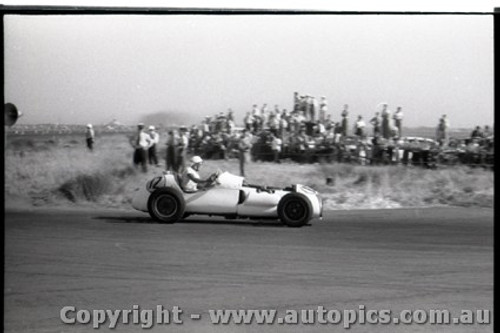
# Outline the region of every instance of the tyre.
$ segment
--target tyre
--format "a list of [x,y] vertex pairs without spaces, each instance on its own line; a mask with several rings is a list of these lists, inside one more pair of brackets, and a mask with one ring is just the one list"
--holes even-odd
[[296,193],[291,193],[284,196],[281,200],[278,205],[278,215],[281,221],[285,224],[290,227],[300,227],[308,223],[311,217],[312,209],[310,204],[306,197],[300,194]]
[[185,202],[181,194],[174,190],[167,188],[159,188],[154,191],[150,196],[148,200],[148,211],[151,217],[155,220],[165,223],[173,223],[181,219],[184,215],[185,206]]

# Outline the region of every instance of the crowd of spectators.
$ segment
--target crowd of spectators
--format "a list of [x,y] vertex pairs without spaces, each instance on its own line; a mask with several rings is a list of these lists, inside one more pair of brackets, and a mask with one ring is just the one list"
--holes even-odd
[[[475,128],[469,140],[457,142],[449,137],[449,120],[445,114],[439,118],[434,139],[403,136],[403,114],[402,107],[398,106],[392,116],[387,103],[379,104],[374,115],[369,121],[370,129],[361,115],[358,115],[350,130],[349,125],[349,105],[345,104],[340,114],[340,118],[336,122],[328,111],[328,103],[326,97],[315,98],[309,94],[301,95],[295,91],[292,110],[283,109],[276,105],[270,109],[266,103],[259,107],[256,103],[244,116],[242,126],[236,126],[234,112],[230,109],[212,116],[206,116],[201,123],[170,130],[166,142],[166,170],[179,171],[184,165],[188,155],[196,155],[206,159],[217,159],[240,158],[240,173],[244,176],[244,164],[251,160],[273,161],[279,163],[284,159],[289,159],[299,162],[352,162],[362,164],[395,164],[434,166],[442,153],[465,151],[486,151],[493,154],[493,146],[492,133],[487,125],[483,131],[479,126]],[[149,148],[150,164],[157,164],[156,153]],[[155,142],[160,142],[157,136]]]
[[[392,116],[387,103],[381,103],[370,122],[371,132],[362,116],[358,115],[351,130],[349,126],[349,105],[344,105],[338,121],[334,121],[328,110],[328,103],[326,97],[315,98],[309,94],[300,95],[296,91],[292,110],[283,109],[276,105],[270,109],[266,103],[260,107],[256,104],[245,114],[241,128],[235,125],[234,113],[231,109],[213,116],[208,116],[198,125],[194,125],[189,129],[181,128],[179,132],[171,131],[170,135],[177,137],[188,136],[187,145],[183,139],[186,152],[208,158],[231,158],[241,156],[242,150],[239,144],[243,135],[250,144],[245,150],[249,152],[251,160],[273,161],[277,163],[284,159],[290,159],[300,162],[334,161],[343,162],[354,162],[362,164],[383,164],[398,163],[430,166],[433,156],[446,149],[450,149],[449,129],[450,125],[447,116],[443,115],[439,118],[434,139],[403,136],[403,114],[402,107],[398,106]],[[491,133],[487,125],[483,131],[476,127],[474,137],[488,137],[482,132]],[[486,148],[492,151],[492,142],[486,145],[486,140],[473,140],[482,148]],[[168,148],[173,150],[178,140],[169,139]]]

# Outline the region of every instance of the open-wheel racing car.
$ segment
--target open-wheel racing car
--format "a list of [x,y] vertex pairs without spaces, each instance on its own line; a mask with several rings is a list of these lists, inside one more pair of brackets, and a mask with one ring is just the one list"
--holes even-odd
[[211,186],[194,192],[186,192],[181,187],[180,174],[167,172],[148,181],[146,185],[136,190],[132,202],[132,207],[140,211],[148,212],[153,219],[165,223],[172,223],[192,215],[224,216],[229,219],[243,218],[258,219],[279,219],[286,225],[292,227],[300,227],[306,224],[313,218],[322,218],[323,208],[323,203],[319,193],[307,186],[298,184],[283,188],[252,185],[246,183],[243,177],[236,176],[226,172],[213,174]]

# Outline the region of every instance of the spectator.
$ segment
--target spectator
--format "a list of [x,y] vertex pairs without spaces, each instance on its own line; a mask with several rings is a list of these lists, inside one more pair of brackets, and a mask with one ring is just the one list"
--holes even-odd
[[396,111],[393,116],[394,122],[394,124],[397,129],[397,135],[398,137],[402,137],[402,127],[403,115],[402,108],[399,106],[398,106]]
[[360,139],[364,137],[365,136],[364,131],[364,129],[366,125],[361,115],[359,115],[358,118],[357,122],[355,124],[355,135],[359,137]]
[[370,124],[372,124],[373,128],[373,135],[374,137],[380,135],[381,129],[380,130],[380,125],[379,112],[376,112],[374,117],[370,120]]
[[309,120],[313,122],[315,122],[318,115],[319,105],[319,104],[316,98],[315,97],[311,97],[311,99],[310,104],[311,102],[310,111]]
[[390,116],[390,110],[388,110],[388,106],[387,104],[383,104],[383,108],[381,113],[382,119],[382,137],[386,139],[390,138],[391,136]]
[[95,140],[95,133],[92,124],[87,124],[86,129],[86,134],[85,132],[86,137],[86,141],[87,147],[90,151],[93,151],[93,147]]
[[219,153],[223,159],[227,159],[226,151],[227,149],[224,138],[223,137],[221,133],[215,133],[212,138],[212,142],[214,147],[215,147],[217,152],[219,152]]
[[334,123],[332,119],[331,118],[331,114],[328,114],[325,120],[325,129],[328,131],[332,129],[334,129],[335,124]]
[[233,111],[230,107],[228,110],[227,119],[234,122],[234,116]]
[[267,105],[268,104],[264,103],[261,109],[261,125],[260,130],[262,130],[267,124],[269,118],[269,114]]
[[485,138],[486,138],[490,137],[493,133],[491,131],[489,126],[487,125],[485,125],[484,128],[483,134]]
[[326,140],[330,143],[333,143],[335,138],[334,127],[329,128],[331,129],[327,129],[325,135],[324,134],[325,140]]
[[254,116],[250,113],[252,112],[247,112],[247,113],[244,119],[245,127],[248,131],[251,131],[252,129],[253,124],[254,120]]
[[315,123],[311,121],[307,121],[301,125],[304,129],[305,127],[306,135],[311,136],[313,136],[315,133]]
[[196,150],[198,149],[201,141],[203,137],[203,131],[196,125],[192,125],[190,130],[189,132],[189,136],[188,153],[192,153],[195,154],[198,152]]
[[319,120],[320,122],[324,122],[326,119],[326,114],[328,110],[328,104],[325,96],[322,96],[321,99],[319,106]]
[[160,139],[159,135],[156,131],[154,126],[149,126],[148,130],[151,140],[151,144],[148,150],[149,165],[153,165],[157,166],[159,165],[157,155],[157,143],[158,145]]
[[305,101],[304,100],[305,117],[305,121],[312,121],[314,110],[313,111],[314,105],[313,98],[310,94],[306,94]]
[[476,126],[476,127],[471,134],[471,138],[482,138],[484,137],[484,133],[482,131],[480,126]]
[[189,143],[189,139],[187,133],[187,128],[181,126],[180,131],[180,135],[179,139],[177,143],[177,150],[176,154],[177,160],[177,165],[176,163],[177,169],[175,171],[179,172],[185,168],[186,158],[187,160],[187,154]]
[[292,111],[296,111],[295,112],[300,110],[301,102],[301,100],[298,92],[294,92],[294,107]]
[[298,151],[301,156],[305,153],[308,147],[308,141],[309,141],[304,129],[299,130],[299,134],[296,138],[297,148]]
[[298,115],[299,111],[292,111],[289,117],[288,124],[289,132],[293,133],[291,134],[296,134],[298,131],[298,126],[299,128],[298,121]]
[[305,113],[305,111],[299,111],[297,114],[296,120],[298,124],[299,129],[301,128],[303,123],[307,120]]
[[220,112],[218,116],[216,118],[215,131],[218,132],[226,131],[226,121],[227,121],[226,117],[223,112]]
[[281,113],[279,107],[280,106],[276,104],[274,109],[274,113],[275,115],[279,115]]
[[290,130],[289,129],[289,117],[286,109],[284,109],[282,114],[280,118],[279,127],[279,136],[283,139],[285,136],[286,131]]
[[305,117],[303,115],[304,112],[302,111],[296,111],[298,112],[294,112],[291,114],[289,123],[290,131],[293,135],[296,135],[300,129],[302,123],[305,119]]
[[282,149],[282,140],[278,137],[276,135],[272,134],[271,139],[271,146],[273,154],[274,159],[273,159],[275,163],[281,163],[280,160],[279,160]]
[[287,109],[283,109],[281,115],[280,119],[284,119],[287,123],[289,122],[290,114]]
[[200,143],[200,150],[205,153],[204,154],[205,156],[208,155],[210,155],[206,153],[212,151],[212,139],[211,135],[207,134],[202,139]]
[[227,132],[230,136],[233,132],[235,127],[235,123],[234,120],[230,119],[228,119],[227,122],[227,127],[226,125]]
[[167,146],[166,157],[166,169],[167,171],[171,171],[178,172],[178,166],[177,161],[178,163],[177,152],[177,147],[179,139],[175,130],[172,130],[168,132]]
[[446,115],[443,115],[439,120],[438,126],[436,132],[436,141],[440,144],[438,145],[443,146],[447,145],[448,141],[448,133],[449,123]]
[[317,134],[321,136],[324,136],[326,132],[326,128],[324,124],[322,123],[324,122],[318,122],[317,127]]
[[299,96],[299,111],[303,111],[306,116],[308,109],[308,96],[310,95]]
[[358,160],[360,165],[366,165],[367,163],[367,147],[366,143],[361,142],[357,147],[358,156]]
[[334,133],[334,143],[336,144],[340,143],[340,140],[342,136],[342,127],[340,123],[340,122],[336,123],[335,122]]
[[137,126],[137,134],[131,138],[130,142],[134,149],[133,163],[136,167],[141,166],[143,172],[147,172],[148,150],[152,142],[150,136],[144,130],[144,124],[140,122]]
[[275,116],[278,120],[278,124],[281,120],[282,112],[280,112],[279,109],[276,113],[275,111]]
[[269,127],[272,134],[273,132],[273,135],[278,136],[279,134],[280,121],[278,117],[273,113],[272,113],[269,120]]
[[244,129],[238,143],[239,158],[240,166],[240,175],[244,177],[245,175],[245,165],[246,163],[250,162],[250,152],[252,145],[252,137],[248,130]]
[[253,128],[253,132],[256,133],[261,129],[262,118],[261,117],[261,113],[256,104],[254,104],[253,107],[252,112]]
[[378,163],[380,159],[381,151],[379,148],[380,135],[376,135],[372,138],[371,142],[372,146],[371,153],[371,157],[370,164],[374,165]]
[[211,117],[206,115],[205,120],[202,125],[202,127],[203,135],[207,135],[210,134],[211,130],[210,127]]
[[258,108],[257,104],[254,104],[252,108],[252,114],[255,118],[255,116],[259,117],[261,116],[260,111]]
[[341,129],[341,135],[345,137],[346,135],[347,137],[348,125],[348,104],[346,104],[345,103],[344,108],[341,114],[342,118]]

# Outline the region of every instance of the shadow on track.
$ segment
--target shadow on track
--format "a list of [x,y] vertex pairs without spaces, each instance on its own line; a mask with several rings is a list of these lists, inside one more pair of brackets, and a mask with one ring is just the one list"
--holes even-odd
[[[226,219],[228,220],[212,219],[184,219],[172,224],[203,224],[207,225],[211,224],[216,225],[229,225],[240,226],[263,227],[277,227],[281,228],[286,227],[284,224],[279,221],[271,220],[234,220]],[[96,220],[102,220],[107,223],[127,223],[150,224],[163,224],[168,225],[172,223],[161,223],[156,221],[149,217],[142,217],[120,216],[97,216],[92,218]],[[309,224],[303,227],[309,227]]]

